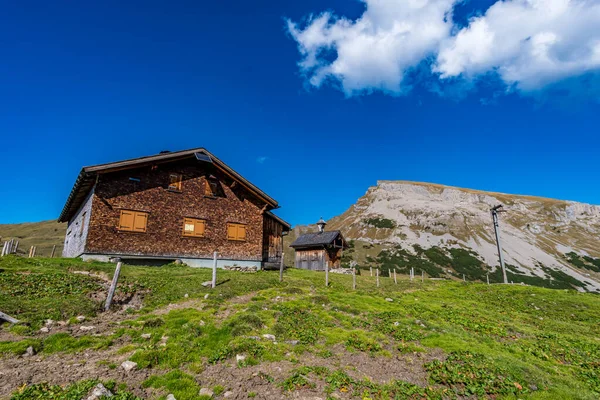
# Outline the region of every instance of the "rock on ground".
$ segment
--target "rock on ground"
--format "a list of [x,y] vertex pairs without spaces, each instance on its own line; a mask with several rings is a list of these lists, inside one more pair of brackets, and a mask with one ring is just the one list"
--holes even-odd
[[92,390],[90,394],[87,398],[87,400],[96,400],[102,397],[111,397],[113,396],[112,392],[107,389],[103,384],[99,383],[99,384],[95,386]]
[[207,388],[201,388],[201,389],[199,393],[200,396],[207,396],[211,398],[212,398],[214,393],[213,392],[211,389]]
[[126,372],[130,372],[131,371],[137,367],[137,363],[127,360],[122,363],[121,366]]
[[168,394],[166,398],[166,400],[176,400],[175,396],[172,394]]

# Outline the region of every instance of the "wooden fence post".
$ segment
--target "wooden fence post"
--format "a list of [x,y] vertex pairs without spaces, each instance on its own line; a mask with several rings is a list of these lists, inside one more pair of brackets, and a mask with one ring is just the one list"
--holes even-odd
[[489,278],[489,274],[486,274],[487,285],[490,285]]
[[374,268],[370,267],[370,274],[371,278],[373,275],[373,269]]
[[211,287],[214,289],[216,287],[217,267],[217,261],[218,253],[216,250],[213,255],[213,263],[212,278],[212,282]]
[[329,285],[329,265],[330,264],[326,263],[325,268],[325,286],[328,287]]
[[376,284],[378,288],[380,286],[379,277],[379,268],[377,268],[376,271]]
[[463,281],[466,282],[465,274],[463,274]]
[[396,285],[397,283],[397,278],[396,269],[394,269],[394,281]]
[[0,320],[4,320],[10,323],[15,324],[19,323],[20,321],[2,312],[0,312]]
[[31,258],[33,253],[34,246],[31,246],[29,252],[28,258]]
[[7,246],[8,242],[4,242],[1,254],[0,255],[1,256],[3,257],[5,254],[5,253]]
[[279,281],[282,282],[283,282],[283,278],[284,264],[284,255],[282,252],[280,263],[280,268]]
[[117,264],[111,285],[108,294],[107,299],[105,305],[105,311],[109,311],[117,284],[122,264],[120,261]]
[[17,254],[19,243],[18,239],[15,244],[14,253],[15,254]]
[[53,245],[53,250],[52,248],[51,256],[49,257],[53,258],[55,254],[56,246],[57,245]]
[[356,268],[353,267],[353,271],[352,275],[353,279],[353,290],[357,289],[356,288]]
[[422,275],[421,273],[422,277],[422,284],[424,281],[424,272],[422,269]]

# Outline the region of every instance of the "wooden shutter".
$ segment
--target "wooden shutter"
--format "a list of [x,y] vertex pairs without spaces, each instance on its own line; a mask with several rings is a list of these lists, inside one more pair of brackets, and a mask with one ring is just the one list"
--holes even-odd
[[188,236],[203,237],[205,232],[205,221],[200,219],[184,218],[184,226],[183,235]]
[[135,216],[134,220],[133,231],[138,232],[146,232],[147,220],[147,218],[148,214],[143,212],[135,212]]
[[203,220],[195,220],[195,236],[199,236],[200,237],[204,236],[205,232],[205,221]]
[[227,225],[227,236],[228,240],[245,241],[246,239],[246,225],[241,224],[229,223]]
[[126,210],[122,210],[120,216],[119,228],[120,230],[124,230],[133,231],[134,221],[135,212]]
[[237,236],[237,226],[234,224],[228,224],[227,227],[227,236],[228,240],[236,240]]
[[246,226],[244,225],[238,225],[237,228],[237,240],[244,241],[246,240]]

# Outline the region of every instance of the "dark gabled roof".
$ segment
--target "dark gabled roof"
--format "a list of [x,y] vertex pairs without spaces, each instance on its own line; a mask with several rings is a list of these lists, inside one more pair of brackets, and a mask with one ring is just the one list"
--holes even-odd
[[308,233],[300,235],[289,247],[296,248],[318,247],[320,246],[331,245],[339,236],[342,240],[344,249],[347,245],[340,231],[326,231],[321,233]]
[[286,228],[288,232],[291,228],[291,225],[287,222],[279,217],[273,213],[269,211],[266,211],[265,214],[269,216],[278,222]]
[[240,184],[244,186],[265,202],[271,209],[278,208],[278,203],[272,198],[257,187],[248,181],[204,148],[197,148],[182,151],[162,153],[157,155],[143,157],[110,163],[95,165],[82,168],[71,191],[63,209],[58,219],[59,222],[68,222],[80,207],[95,184],[98,175],[113,172],[162,163],[171,162],[194,157],[198,154],[203,154],[209,157],[211,162],[222,171]]

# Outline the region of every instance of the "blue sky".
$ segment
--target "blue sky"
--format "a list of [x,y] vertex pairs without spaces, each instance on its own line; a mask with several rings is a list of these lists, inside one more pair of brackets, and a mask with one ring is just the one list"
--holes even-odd
[[[385,29],[386,22],[365,12],[370,5],[356,1],[255,1],[203,2],[111,2],[8,2],[0,17],[0,128],[3,140],[0,149],[0,224],[56,219],[81,167],[171,150],[204,146],[281,203],[278,214],[294,224],[305,224],[343,212],[379,180],[416,180],[487,190],[552,197],[600,204],[598,153],[600,149],[598,96],[595,66],[555,70],[549,75],[513,63],[515,55],[499,60],[497,52],[476,65],[465,51],[456,54],[455,34],[475,16],[484,16],[494,1],[470,1],[454,7],[448,32],[416,59],[413,53],[385,51],[392,65],[403,65],[402,83],[394,87],[396,68],[391,73],[380,68],[381,58],[368,53],[354,61],[341,58],[356,49],[353,33],[346,30],[334,44],[302,35],[325,10],[332,13],[327,30],[342,20],[352,25],[366,18]],[[307,56],[299,48],[312,46],[320,60],[316,66],[297,65]],[[490,11],[488,25],[501,32],[502,25]],[[420,32],[415,27],[413,42],[418,42]],[[311,79],[319,74],[325,77],[319,82]],[[599,34],[597,26],[589,35]],[[288,30],[295,23],[296,33]]]

